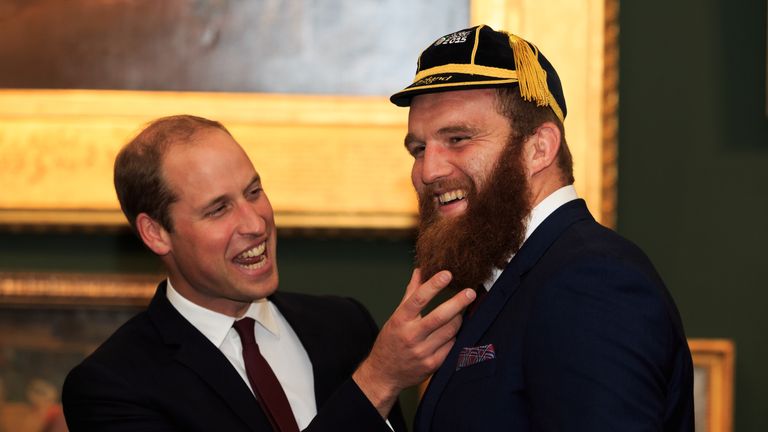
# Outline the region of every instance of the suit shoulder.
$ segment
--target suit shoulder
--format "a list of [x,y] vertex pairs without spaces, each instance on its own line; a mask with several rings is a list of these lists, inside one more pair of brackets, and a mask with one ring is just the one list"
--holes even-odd
[[279,292],[269,297],[282,313],[291,321],[291,317],[295,318],[300,316],[303,323],[312,323],[327,332],[365,333],[367,338],[373,336],[378,332],[378,328],[369,311],[358,301],[351,298],[332,295],[316,295],[288,292]]
[[152,323],[146,311],[140,313],[127,321],[110,336],[93,352],[84,359],[80,366],[91,366],[97,364],[118,370],[129,365],[134,364],[151,352],[155,352],[155,347],[159,346],[162,342]]
[[153,365],[157,364],[155,357],[159,351],[157,348],[161,343],[145,311],[138,314],[119,327],[113,334],[69,372],[64,383],[62,397],[70,401],[80,399],[84,393],[93,392],[100,393],[105,387],[124,389],[141,388],[141,385],[137,385],[136,380],[143,380],[144,375],[153,370]]
[[280,307],[302,308],[306,312],[316,311],[325,315],[332,314],[340,314],[345,317],[369,318],[370,314],[366,307],[361,304],[358,300],[352,298],[333,295],[318,295],[281,291],[274,294],[270,299]]
[[612,230],[601,225],[594,221],[582,221],[573,225],[558,238],[541,258],[537,273],[546,279],[560,280],[559,286],[582,285],[590,280],[589,289],[609,288],[621,284],[629,284],[636,289],[647,290],[646,294],[654,292],[654,297],[668,301],[668,292],[664,283],[648,256],[635,244]]
[[593,221],[583,221],[575,224],[558,239],[553,250],[569,254],[572,259],[582,261],[586,260],[601,259],[623,266],[639,268],[644,272],[652,274],[656,282],[660,282],[652,262],[642,249],[633,242],[614,231]]
[[[648,257],[637,245],[615,232],[592,221],[576,223],[562,234],[542,258],[541,265],[534,269],[536,285],[540,288],[536,291],[537,304],[547,308],[563,302],[563,307],[572,309],[577,304],[598,309],[607,308],[612,311],[623,310],[616,318],[648,323],[654,322],[661,327],[672,325],[678,338],[684,337],[678,309],[665,284]],[[596,316],[605,315],[594,310]]]

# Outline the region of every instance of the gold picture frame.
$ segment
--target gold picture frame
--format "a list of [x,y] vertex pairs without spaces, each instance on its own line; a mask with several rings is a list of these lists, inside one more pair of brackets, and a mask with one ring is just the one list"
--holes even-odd
[[[125,227],[111,184],[111,166],[117,150],[147,122],[161,116],[186,112],[217,119],[226,125],[250,155],[263,178],[274,207],[278,225],[283,228],[401,230],[414,228],[417,209],[409,177],[410,161],[401,144],[406,128],[407,110],[392,106],[385,97],[327,96],[271,94],[86,90],[0,90],[0,181],[0,227]],[[521,0],[470,0],[470,21],[507,29],[534,40],[558,68],[569,104],[568,139],[575,161],[577,189],[600,221],[612,227],[615,215],[616,161],[618,0],[599,0],[528,2]]]
[[694,396],[696,420],[696,431],[701,432],[731,432],[733,421],[734,370],[735,358],[735,346],[731,340],[723,339],[690,339],[689,343],[694,365]]
[[157,285],[166,276],[159,274],[76,273],[38,272],[0,272],[0,306],[25,307],[58,306],[75,306],[79,307],[98,306],[112,306],[121,307],[146,305],[154,293]]

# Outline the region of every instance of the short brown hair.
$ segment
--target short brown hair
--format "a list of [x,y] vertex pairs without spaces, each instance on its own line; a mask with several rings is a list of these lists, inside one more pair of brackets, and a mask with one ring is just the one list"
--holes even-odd
[[567,184],[574,184],[572,155],[567,145],[563,123],[549,106],[538,106],[533,102],[525,101],[521,96],[518,86],[498,87],[496,93],[499,113],[508,118],[512,126],[514,137],[513,142],[521,142],[534,133],[539,126],[545,122],[551,122],[556,124],[561,134],[560,148],[557,157],[557,165],[561,172],[562,180]]
[[219,122],[190,115],[178,115],[155,119],[133,139],[121,149],[116,158],[114,166],[114,185],[121,208],[132,228],[136,231],[136,218],[141,213],[145,213],[158,222],[168,231],[172,233],[173,225],[169,212],[169,206],[178,199],[165,181],[162,171],[163,158],[172,144],[183,142],[187,142],[202,130],[214,128],[219,129],[229,134],[228,130]]

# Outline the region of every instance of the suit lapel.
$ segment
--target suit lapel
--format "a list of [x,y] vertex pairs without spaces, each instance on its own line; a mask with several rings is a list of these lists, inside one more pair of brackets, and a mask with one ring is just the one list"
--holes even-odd
[[433,376],[418,408],[415,423],[415,431],[421,432],[430,430],[432,418],[437,404],[447,384],[454,373],[459,353],[462,348],[475,346],[477,342],[493,323],[497,316],[520,286],[522,278],[544,254],[547,250],[563,232],[576,221],[591,217],[583,200],[579,199],[564,204],[543,221],[509,263],[484,300],[477,308],[471,318],[465,320],[458,334],[454,345],[442,365]]
[[515,260],[513,259],[483,301],[477,308],[471,318],[464,321],[451,350],[442,365],[433,375],[418,407],[415,423],[415,431],[426,431],[430,430],[431,421],[438,401],[445,387],[455,371],[455,367],[461,348],[473,346],[492,323],[496,317],[503,308],[507,301],[519,286],[520,280]]
[[336,378],[329,375],[327,371],[335,370],[326,363],[335,360],[327,355],[327,347],[325,343],[321,328],[303,318],[304,314],[301,313],[301,306],[292,301],[288,301],[278,292],[269,297],[297,335],[307,354],[312,365],[315,393],[315,401],[318,409],[335,388]]
[[165,281],[159,287],[148,309],[148,313],[162,336],[171,357],[194,372],[220,397],[231,407],[233,412],[254,430],[269,430],[271,426],[250,390],[224,354],[175,310],[166,297]]

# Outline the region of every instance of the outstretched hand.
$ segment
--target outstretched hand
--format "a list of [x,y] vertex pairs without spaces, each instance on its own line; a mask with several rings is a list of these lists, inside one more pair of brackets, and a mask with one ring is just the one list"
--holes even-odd
[[475,290],[468,288],[463,290],[441,304],[424,317],[421,313],[427,305],[450,281],[452,276],[449,271],[441,271],[422,284],[420,270],[416,269],[413,273],[402,301],[382,328],[369,355],[352,375],[353,379],[384,418],[387,416],[402,389],[421,383],[441,365],[453,345],[462,321],[462,312],[476,297]]

